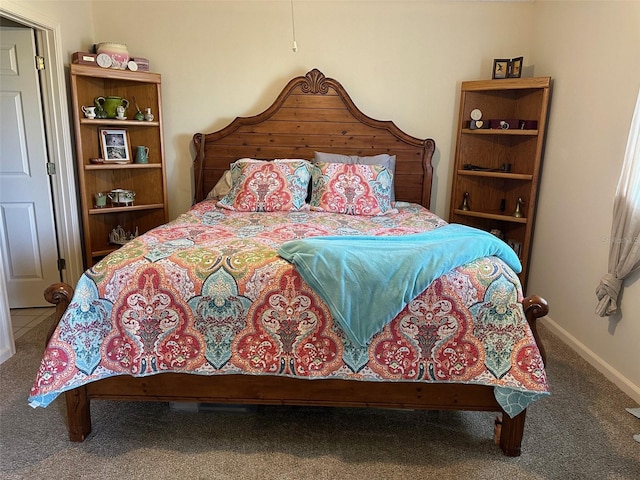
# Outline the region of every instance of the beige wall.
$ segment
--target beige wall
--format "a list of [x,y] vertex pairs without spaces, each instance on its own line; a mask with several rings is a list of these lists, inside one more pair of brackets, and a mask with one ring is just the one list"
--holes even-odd
[[612,321],[594,316],[595,288],[606,270],[612,202],[640,77],[640,2],[597,1],[593,2],[510,2],[295,0],[298,53],[292,52],[290,0],[234,1],[166,1],[92,2],[93,20],[85,2],[27,2],[44,8],[63,23],[63,46],[70,53],[104,40],[127,43],[132,54],[150,58],[152,70],[162,73],[169,190],[172,218],[190,206],[191,198],[192,133],[219,129],[236,116],[254,115],[268,107],[289,78],[315,67],[341,82],[361,109],[372,117],[394,120],[400,128],[415,136],[435,138],[437,145],[432,209],[446,219],[460,81],[490,77],[493,58],[525,57],[525,74],[553,76],[555,81],[529,288],[548,299],[552,310],[548,324],[640,402],[640,282],[637,275],[624,292],[621,316]]
[[22,19],[32,20],[42,28],[55,29],[61,36],[55,39],[60,42],[63,57],[68,64],[71,53],[78,50],[78,45],[92,42],[94,29],[93,20],[93,7],[91,2],[85,1],[42,1],[20,0],[3,0],[0,5],[9,14],[16,15]]
[[437,141],[435,197],[432,206],[437,213],[446,216],[453,135],[460,80],[490,77],[493,57],[530,56],[529,45],[533,7],[531,3],[433,2],[294,1],[298,52],[293,53],[290,1],[127,2],[125,22],[101,21],[113,11],[113,2],[94,2],[96,41],[116,41],[126,43],[131,53],[149,58],[153,69],[162,73],[171,212],[172,217],[185,210],[191,202],[190,143],[193,133],[221,128],[236,116],[254,115],[267,108],[291,77],[304,74],[314,67],[341,82],[364,113],[377,118],[392,119],[405,131],[419,137],[431,136]]
[[533,20],[535,27],[531,48],[536,65],[552,74],[555,81],[533,250],[529,289],[546,297],[551,307],[552,326],[568,336],[572,344],[610,376],[616,376],[621,387],[640,403],[640,274],[628,279],[622,298],[621,314],[610,319],[597,317],[593,312],[597,301],[594,292],[607,267],[613,200],[622,164],[634,106],[640,85],[640,2],[536,2]]

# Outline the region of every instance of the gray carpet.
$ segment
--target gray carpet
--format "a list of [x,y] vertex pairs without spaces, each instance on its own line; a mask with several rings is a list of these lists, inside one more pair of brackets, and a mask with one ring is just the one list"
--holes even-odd
[[241,412],[181,412],[161,403],[92,402],[93,434],[83,443],[68,442],[62,397],[45,409],[33,409],[25,402],[37,368],[50,321],[46,322],[17,341],[17,354],[0,366],[0,389],[3,398],[0,408],[0,479],[253,479],[317,479],[538,479],[640,479],[640,444],[632,439],[640,429],[640,421],[624,409],[637,405],[556,338],[541,327],[549,358],[548,373],[553,394],[529,408],[522,457],[506,458],[492,440],[494,414],[478,412],[430,412],[353,409],[263,407]]

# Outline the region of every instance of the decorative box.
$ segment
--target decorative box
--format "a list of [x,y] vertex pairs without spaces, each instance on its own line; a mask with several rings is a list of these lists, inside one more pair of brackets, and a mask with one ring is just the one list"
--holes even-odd
[[97,55],[95,53],[83,52],[76,52],[72,54],[72,63],[77,64],[92,65],[97,66],[96,59]]
[[468,128],[469,128],[473,130],[478,129],[489,129],[490,125],[489,121],[483,120],[470,120]]
[[538,126],[538,121],[534,120],[520,120],[520,124],[519,128],[521,129],[530,130],[537,130]]
[[520,122],[518,119],[508,118],[503,119],[493,119],[489,120],[491,130],[492,129],[518,129],[520,126]]
[[150,67],[149,66],[149,60],[145,58],[139,57],[133,57],[130,59],[136,63],[138,67],[138,71],[149,71]]

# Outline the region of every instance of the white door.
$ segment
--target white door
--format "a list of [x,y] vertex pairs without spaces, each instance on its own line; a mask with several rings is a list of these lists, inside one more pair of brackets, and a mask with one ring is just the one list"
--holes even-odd
[[58,266],[58,252],[49,177],[47,170],[47,152],[38,74],[35,65],[35,42],[33,32],[30,28],[2,27],[0,39],[0,247],[2,252],[8,300],[11,308],[43,306],[49,306],[43,297],[43,290],[52,283],[60,281]]

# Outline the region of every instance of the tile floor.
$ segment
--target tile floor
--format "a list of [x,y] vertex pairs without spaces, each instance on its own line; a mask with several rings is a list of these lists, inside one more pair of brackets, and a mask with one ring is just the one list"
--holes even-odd
[[12,328],[15,341],[55,312],[55,307],[42,307],[40,308],[29,308],[11,309],[10,311]]

